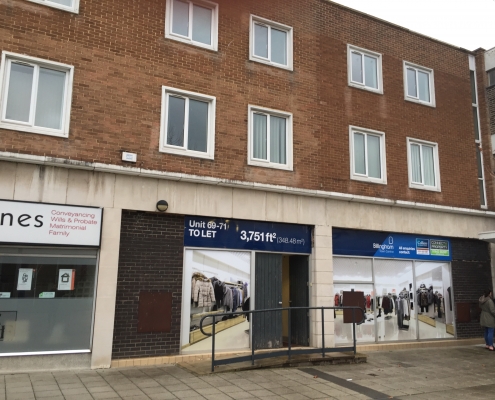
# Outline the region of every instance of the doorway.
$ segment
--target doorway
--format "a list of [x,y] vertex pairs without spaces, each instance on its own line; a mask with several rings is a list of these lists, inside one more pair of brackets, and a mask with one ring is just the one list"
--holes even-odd
[[[309,276],[309,256],[301,255],[289,255],[266,253],[256,253],[255,262],[255,310],[276,308],[309,307],[309,292],[308,288]],[[309,346],[309,321],[308,310],[291,310],[290,333],[289,338],[289,323],[288,312],[272,312],[253,314],[253,343],[254,349],[280,348],[288,345],[289,339],[292,346]]]

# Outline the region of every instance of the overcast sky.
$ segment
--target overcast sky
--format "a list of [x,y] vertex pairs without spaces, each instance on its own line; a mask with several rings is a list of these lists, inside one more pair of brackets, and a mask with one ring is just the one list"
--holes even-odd
[[445,42],[470,50],[474,50],[481,47],[487,50],[495,47],[495,0],[361,0],[331,0],[333,1],[388,21]]

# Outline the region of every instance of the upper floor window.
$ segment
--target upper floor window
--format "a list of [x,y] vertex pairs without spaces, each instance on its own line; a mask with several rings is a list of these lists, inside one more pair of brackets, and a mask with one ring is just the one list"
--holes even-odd
[[293,66],[293,47],[292,28],[288,26],[251,15],[250,53],[250,60],[251,60],[287,69],[292,70]]
[[79,12],[79,0],[29,0],[29,1],[46,5],[47,6],[53,7],[72,12],[77,13]]
[[248,164],[259,166],[279,169],[292,170],[293,166],[292,157],[292,114],[280,111],[259,107],[249,106]]
[[2,64],[0,72],[1,115],[0,126],[2,128],[62,137],[68,137],[69,128],[71,100],[72,96],[73,66],[7,52],[2,52]]
[[412,188],[436,191],[440,191],[440,178],[438,152],[438,145],[435,143],[417,140],[408,138],[408,158],[409,186]]
[[382,71],[382,55],[371,51],[348,45],[348,84],[351,86],[379,93],[383,93]]
[[160,151],[162,152],[208,159],[214,159],[215,123],[215,114],[216,98],[211,96],[166,87],[162,87],[162,114],[160,144]]
[[488,86],[494,86],[495,84],[495,69],[493,69],[487,72],[488,76]]
[[187,43],[217,51],[218,47],[218,4],[203,0],[167,0],[166,9],[167,14],[166,18],[165,37]]
[[404,75],[405,99],[434,107],[435,105],[434,77],[433,70],[425,67],[423,67],[406,62],[404,62]]
[[385,184],[387,183],[386,174],[385,139],[385,134],[382,132],[350,126],[350,141],[351,179]]

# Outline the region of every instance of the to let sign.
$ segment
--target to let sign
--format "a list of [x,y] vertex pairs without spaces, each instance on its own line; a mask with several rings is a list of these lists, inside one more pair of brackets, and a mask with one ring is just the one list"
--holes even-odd
[[192,247],[236,249],[307,254],[311,254],[311,227],[304,225],[287,224],[266,222],[199,217],[189,216],[185,218],[184,239],[185,246]]
[[5,201],[0,201],[0,243],[17,243],[84,246],[100,246],[100,240],[102,217],[102,208],[77,207],[36,203],[32,203]]

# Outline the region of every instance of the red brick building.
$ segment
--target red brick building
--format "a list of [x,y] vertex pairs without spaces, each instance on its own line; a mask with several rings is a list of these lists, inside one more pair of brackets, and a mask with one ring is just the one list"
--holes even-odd
[[[333,306],[339,292],[358,288],[375,300],[366,311],[374,320],[362,328],[362,343],[479,336],[478,322],[459,317],[455,304],[472,304],[492,276],[489,246],[477,240],[479,232],[495,231],[490,124],[484,51],[467,51],[325,0],[298,1],[150,0],[135,3],[86,0],[14,0],[0,4],[1,91],[0,150],[1,248],[3,302],[12,302],[13,311],[24,297],[36,299],[44,313],[54,309],[46,303],[76,298],[90,328],[77,342],[58,347],[49,340],[38,342],[19,321],[32,319],[28,311],[16,311],[2,323],[10,338],[0,343],[0,353],[7,355],[37,354],[41,364],[57,363],[70,352],[73,365],[109,366],[112,360],[173,356],[201,351],[191,331],[195,316],[213,311],[196,303],[190,285],[192,272],[204,273],[207,279],[223,276],[193,262],[203,250],[218,264],[226,264],[229,249],[253,268],[230,276],[250,285],[257,309],[264,304],[254,285],[257,268],[261,268],[263,251],[281,255],[272,266],[280,272],[281,282],[288,282],[297,254],[304,254],[308,285],[306,306]],[[238,246],[217,240],[195,246],[187,236],[190,218],[258,224],[261,235],[266,224],[289,224],[312,232],[310,249]],[[371,253],[345,246],[345,240],[366,243],[362,232],[391,241],[427,238],[427,250],[417,247],[407,255]],[[387,338],[381,331],[397,322],[380,322],[379,296],[397,298],[407,280],[408,327]],[[170,294],[162,310],[170,324],[152,328],[139,325],[140,300],[148,293]],[[15,235],[16,208],[25,203],[34,209],[21,215],[44,215],[36,206],[60,204],[60,211],[48,210],[47,218],[65,216],[45,233],[20,217]],[[324,329],[333,344],[345,343],[345,325],[329,316]],[[321,343],[320,316],[312,315],[306,322],[307,345]],[[418,310],[421,279],[437,293],[427,312]],[[95,243],[85,237],[72,240],[71,232],[92,225],[101,227],[101,242]],[[74,289],[51,288],[64,271],[74,270]],[[60,319],[57,333],[46,325],[47,337],[66,340],[68,319]],[[445,243],[448,251],[436,260],[431,241]],[[19,278],[27,268],[30,287],[19,290]],[[289,288],[280,283],[281,304],[288,302]],[[167,214],[157,214],[156,202],[168,201]],[[286,338],[287,323],[282,320],[275,336]],[[369,265],[353,271],[354,255]],[[65,261],[55,265],[50,257],[63,257]],[[23,328],[27,342],[18,338]],[[36,291],[37,282],[47,288]],[[69,221],[75,213],[80,222]]]

